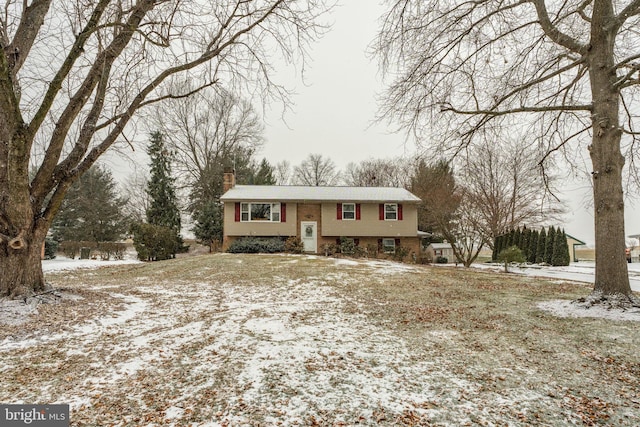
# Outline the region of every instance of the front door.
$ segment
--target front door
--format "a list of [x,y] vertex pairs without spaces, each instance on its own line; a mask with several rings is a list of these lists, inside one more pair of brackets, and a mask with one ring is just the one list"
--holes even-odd
[[301,232],[302,240],[305,252],[310,252],[317,253],[317,222],[301,222]]

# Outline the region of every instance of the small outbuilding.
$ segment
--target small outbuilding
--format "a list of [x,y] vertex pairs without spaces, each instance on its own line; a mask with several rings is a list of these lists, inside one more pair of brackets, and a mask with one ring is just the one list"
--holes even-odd
[[430,243],[425,250],[426,256],[436,262],[439,257],[446,258],[448,263],[452,263],[455,261],[455,257],[451,243]]

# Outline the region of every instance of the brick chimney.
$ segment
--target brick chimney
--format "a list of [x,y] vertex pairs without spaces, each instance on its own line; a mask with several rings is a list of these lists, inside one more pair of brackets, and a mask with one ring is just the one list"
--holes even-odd
[[229,190],[235,187],[235,172],[233,168],[226,168],[224,169],[223,178],[223,194],[227,192]]

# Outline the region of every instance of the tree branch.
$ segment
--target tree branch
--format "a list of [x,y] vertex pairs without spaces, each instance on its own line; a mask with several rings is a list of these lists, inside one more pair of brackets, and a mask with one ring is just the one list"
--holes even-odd
[[539,20],[540,25],[546,35],[554,42],[564,47],[573,52],[583,55],[587,52],[589,46],[580,43],[568,35],[560,31],[551,21],[547,11],[545,1],[543,0],[531,0],[535,7]]
[[11,63],[11,77],[15,77],[27,58],[36,37],[43,23],[46,15],[53,0],[33,0],[30,6],[25,7],[18,27],[13,40],[8,46],[4,46],[5,55],[12,58]]

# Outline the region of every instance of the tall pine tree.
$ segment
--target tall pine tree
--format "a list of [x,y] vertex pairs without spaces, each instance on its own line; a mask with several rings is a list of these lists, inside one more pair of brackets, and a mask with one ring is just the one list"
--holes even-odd
[[528,254],[528,258],[527,261],[531,263],[536,263],[537,244],[539,236],[539,234],[538,230],[533,230],[530,234]]
[[146,191],[149,196],[150,200],[149,206],[146,212],[147,220],[148,224],[163,226],[174,230],[178,235],[181,227],[181,221],[175,189],[175,180],[171,175],[171,155],[166,149],[163,140],[162,134],[157,131],[151,134],[151,138],[147,153],[151,159],[150,166],[150,178],[148,182]]
[[538,238],[537,244],[536,253],[535,263],[541,264],[540,263],[544,262],[544,256],[546,245],[547,237],[546,232],[544,228],[541,228]]
[[[151,134],[151,139],[147,152],[151,160],[150,165],[150,178],[148,182],[146,191],[149,196],[149,206],[146,212],[147,221],[150,225],[170,230],[175,240],[174,247],[168,249],[164,243],[161,253],[169,254],[172,258],[178,252],[189,248],[183,246],[183,241],[180,235],[181,221],[175,188],[175,180],[171,174],[171,155],[165,147],[162,134],[157,131]],[[162,256],[155,259],[166,258]]]
[[553,259],[553,250],[555,242],[556,232],[555,227],[551,226],[548,230],[547,237],[544,254],[544,262],[548,264],[552,264]]

